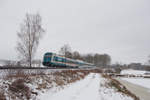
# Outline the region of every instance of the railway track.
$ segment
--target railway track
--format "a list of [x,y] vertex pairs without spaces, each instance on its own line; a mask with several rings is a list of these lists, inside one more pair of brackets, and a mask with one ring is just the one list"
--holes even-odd
[[31,67],[33,68],[27,67],[0,67],[0,78],[2,78],[9,75],[12,76],[18,74],[23,75],[21,74],[26,75],[31,75],[29,76],[36,75],[47,75],[51,73],[59,72],[67,70],[80,70],[76,68],[77,69],[73,68],[49,68],[45,67],[47,68],[37,67]]
[[16,67],[10,66],[12,67],[8,66],[10,67],[4,66],[0,66],[0,70],[7,69],[66,69],[64,70],[71,69],[97,69],[97,67],[88,67],[90,66],[85,67],[84,65],[84,67],[80,66],[82,67],[78,66],[80,67]]
[[62,67],[64,68],[58,67],[4,67],[0,66],[0,70],[7,69],[80,69],[78,68],[66,68]]
[[0,67],[0,78],[2,78],[8,76],[19,75],[17,74],[23,75],[21,74],[26,75],[31,75],[29,76],[36,75],[48,75],[52,73],[64,71],[69,70],[92,70],[88,68],[58,68],[44,67]]

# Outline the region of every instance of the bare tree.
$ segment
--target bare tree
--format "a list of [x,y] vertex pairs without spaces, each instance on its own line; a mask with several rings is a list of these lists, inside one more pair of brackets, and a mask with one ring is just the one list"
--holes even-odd
[[84,61],[95,64],[95,65],[100,67],[101,66],[105,67],[106,66],[110,65],[111,61],[111,57],[107,54],[101,54],[95,53],[97,54],[87,54],[81,57],[85,60]]
[[41,16],[37,13],[38,14],[26,14],[26,16],[23,23],[21,25],[20,30],[17,35],[18,35],[19,40],[17,44],[17,50],[19,54],[19,57],[23,59],[22,60],[26,61],[29,67],[30,66],[31,68],[32,64],[32,61],[34,57],[36,51],[39,44],[39,41],[45,32],[45,31],[42,26],[42,20]]
[[107,54],[100,54],[98,58],[99,63],[98,61],[97,65],[106,67],[106,66],[110,65],[111,61],[111,57]]
[[59,54],[60,54],[66,57],[71,58],[72,58],[71,47],[67,44],[66,44],[60,48]]
[[80,59],[81,61],[81,56],[79,52],[78,51],[74,51],[72,54],[73,59]]
[[94,61],[94,59],[93,54],[89,53],[90,54],[85,54],[87,55],[83,56],[84,61],[88,62],[89,63],[93,63]]

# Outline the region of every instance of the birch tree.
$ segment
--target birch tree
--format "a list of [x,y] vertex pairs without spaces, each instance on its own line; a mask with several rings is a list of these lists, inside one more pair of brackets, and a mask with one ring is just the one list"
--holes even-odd
[[42,26],[42,20],[41,16],[37,13],[38,14],[26,14],[26,16],[23,22],[20,26],[20,29],[18,33],[17,34],[18,38],[17,47],[16,47],[20,58],[25,61],[28,65],[30,67],[32,67],[32,62],[36,52],[37,48],[39,44],[39,42],[45,32],[45,31]]

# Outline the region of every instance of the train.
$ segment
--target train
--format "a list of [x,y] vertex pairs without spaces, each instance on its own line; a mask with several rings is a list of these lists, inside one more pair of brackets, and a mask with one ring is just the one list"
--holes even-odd
[[56,53],[48,52],[46,53],[45,53],[43,58],[43,62],[42,62],[44,66],[50,67],[54,67],[57,68],[55,67],[60,68],[81,68],[82,66],[82,68],[86,66],[87,67],[93,67],[94,65],[95,64],[85,62],[81,60],[76,60],[68,58],[64,56],[58,55]]

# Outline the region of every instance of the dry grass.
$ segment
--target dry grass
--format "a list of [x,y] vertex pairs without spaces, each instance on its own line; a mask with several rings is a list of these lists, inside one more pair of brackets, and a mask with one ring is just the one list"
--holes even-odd
[[13,98],[25,99],[23,98],[26,98],[28,100],[29,100],[31,95],[30,96],[31,93],[30,88],[26,85],[25,84],[25,80],[23,79],[19,79],[15,80],[14,82],[11,82],[13,83],[9,85],[9,89],[12,93],[13,95],[14,93]]
[[106,85],[105,83],[106,87],[113,87],[117,89],[117,91],[132,97],[133,98],[135,99],[133,100],[141,100],[139,98],[128,90],[127,89],[127,88],[118,81],[115,79],[114,79],[110,76],[106,74],[102,74],[102,76],[108,79],[109,81]]
[[25,79],[29,77],[31,75],[26,73],[25,74],[24,70],[15,70],[9,69],[8,68],[7,73],[5,78],[7,79],[18,78],[25,78]]
[[[55,86],[60,87],[62,87],[68,84],[78,81],[82,79],[86,76],[91,72],[95,72],[96,73],[97,71],[95,70],[64,70],[64,71],[52,73],[48,75],[42,75],[36,76],[36,80],[42,79],[41,81],[43,82],[38,82],[37,80],[38,87],[35,89],[39,90],[48,89],[53,87],[53,84],[51,83],[55,83]],[[99,70],[98,73],[99,72],[100,72]],[[50,77],[51,76],[53,77]]]
[[4,92],[1,91],[0,94],[0,100],[6,100],[6,96],[5,98]]

